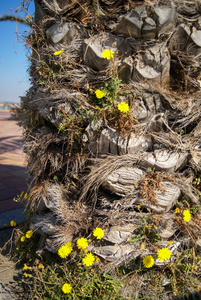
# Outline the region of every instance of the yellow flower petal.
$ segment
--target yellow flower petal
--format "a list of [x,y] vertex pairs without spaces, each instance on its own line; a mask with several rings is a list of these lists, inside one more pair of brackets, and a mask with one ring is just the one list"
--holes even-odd
[[95,91],[95,93],[97,98],[100,99],[104,97],[104,92],[98,89]]
[[12,227],[16,226],[16,222],[12,220],[11,222],[10,220],[10,224]]
[[25,236],[22,236],[20,240],[22,241],[20,242],[24,242],[26,238]]
[[20,195],[20,198],[22,198],[24,194],[24,191],[22,191]]
[[69,242],[59,248],[58,253],[58,254],[61,258],[65,258],[73,251],[72,244],[73,243]]
[[88,246],[88,242],[86,238],[82,238],[78,239],[76,243],[78,248],[78,249],[83,250],[87,248]]
[[109,60],[109,59],[113,58],[113,56],[114,52],[110,50],[106,49],[102,52],[101,56],[106,59]]
[[124,113],[125,113],[129,111],[129,105],[127,103],[123,102],[122,101],[119,105],[118,103],[118,110]]
[[143,257],[143,261],[142,261],[144,266],[147,268],[151,268],[154,264],[154,260],[152,256],[150,255],[146,255],[148,256]]
[[163,247],[165,248],[160,249],[157,251],[158,257],[159,260],[162,261],[167,260],[171,257],[171,253],[170,249],[167,248],[167,247]]
[[183,213],[183,218],[185,222],[189,222],[191,219],[191,214],[189,210],[187,209],[188,210],[184,210]]
[[167,241],[167,246],[173,245],[171,244],[174,242],[170,241],[168,243]]
[[60,55],[63,51],[64,53],[64,50],[61,50],[57,51],[53,53],[55,56]]
[[93,236],[97,238],[98,239],[102,239],[104,235],[104,233],[103,229],[96,227],[98,228],[95,228],[93,232]]
[[67,294],[71,292],[72,286],[70,284],[66,283],[62,286],[62,290],[64,294]]
[[44,268],[43,264],[41,262],[38,266],[38,269],[40,269]]
[[178,206],[175,210],[176,215],[178,213],[180,213],[180,210]]
[[96,262],[99,263],[100,262],[100,258],[98,257],[96,257]]
[[82,259],[83,264],[87,266],[87,267],[93,265],[93,264],[95,260],[95,256],[91,253],[87,253],[85,257],[83,258]]
[[29,268],[25,263],[23,269],[24,270],[30,269]]
[[28,230],[30,231],[27,231],[25,235],[27,239],[28,238],[31,238],[33,234],[33,230]]

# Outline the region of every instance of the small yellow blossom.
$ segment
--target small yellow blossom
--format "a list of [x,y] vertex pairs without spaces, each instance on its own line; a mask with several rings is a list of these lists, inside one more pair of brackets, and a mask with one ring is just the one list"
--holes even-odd
[[57,51],[53,53],[55,56],[59,55],[64,52],[64,50],[60,50],[58,51]]
[[27,231],[25,235],[27,239],[28,238],[31,238],[33,234],[33,230],[28,230],[30,231]]
[[125,113],[129,111],[129,105],[127,103],[123,102],[122,101],[119,105],[118,103],[118,110],[124,113]]
[[38,269],[40,269],[44,268],[43,264],[41,262],[38,266]]
[[91,88],[88,90],[91,92],[93,92],[93,89]]
[[83,258],[82,259],[83,264],[87,266],[87,267],[93,265],[93,264],[95,260],[95,256],[90,252],[91,253],[85,254],[87,255]]
[[26,277],[28,277],[28,274],[25,272],[23,275]]
[[76,243],[78,248],[78,249],[83,250],[87,248],[88,246],[88,242],[86,238],[82,238],[78,239]]
[[29,268],[25,263],[23,269],[24,270],[30,269]]
[[187,209],[188,210],[184,210],[183,213],[183,218],[185,222],[189,222],[191,219],[191,214],[189,210]]
[[32,17],[27,15],[26,18],[27,19],[31,21],[32,21]]
[[171,257],[171,253],[170,249],[167,248],[167,247],[163,247],[165,248],[160,249],[157,251],[158,257],[159,260],[162,261],[167,260]]
[[97,229],[96,227],[93,231],[93,236],[97,238],[98,239],[102,239],[104,235],[104,233],[103,229],[97,227]]
[[195,288],[199,291],[200,291],[200,287],[198,286]]
[[98,257],[96,257],[96,262],[99,263],[100,262],[100,258]]
[[154,260],[152,256],[150,255],[148,255],[144,257],[143,260],[143,265],[147,268],[151,268],[154,264]]
[[67,294],[71,292],[72,286],[70,284],[66,283],[62,286],[62,290],[64,294]]
[[10,220],[10,224],[12,227],[16,226],[16,223],[13,219],[11,222]]
[[22,236],[20,240],[22,241],[20,242],[24,242],[26,238],[25,236]]
[[180,211],[179,207],[176,207],[175,212],[176,214],[180,213]]
[[106,49],[102,52],[101,56],[106,59],[109,60],[112,58],[113,58],[113,56],[114,52],[110,50]]
[[22,198],[24,194],[24,191],[22,191],[20,195],[20,198]]
[[168,243],[167,241],[167,246],[169,246],[173,244],[172,240],[171,242],[170,240]]
[[95,91],[95,93],[97,98],[100,99],[104,97],[104,92],[98,89]]
[[26,200],[28,198],[28,194],[26,193],[25,192],[24,199]]
[[146,248],[146,242],[142,242],[140,246],[140,251],[144,251]]
[[197,266],[194,265],[192,268],[194,271],[197,271]]
[[73,250],[71,242],[67,242],[66,244],[60,247],[58,251],[58,255],[62,258],[66,258]]

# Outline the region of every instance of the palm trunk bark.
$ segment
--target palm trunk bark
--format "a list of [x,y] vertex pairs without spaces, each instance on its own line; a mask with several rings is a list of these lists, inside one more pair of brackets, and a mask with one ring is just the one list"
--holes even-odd
[[[200,5],[198,0],[194,5],[181,5],[181,1],[169,2],[164,5],[163,1],[156,2],[102,0],[93,1],[35,0],[35,22],[30,40],[33,53],[31,58],[32,64],[30,71],[33,85],[26,97],[22,98],[22,121],[24,128],[24,145],[27,155],[27,167],[32,179],[30,185],[29,208],[35,215],[31,222],[31,228],[42,233],[44,244],[40,247],[54,252],[58,247],[79,235],[91,231],[97,224],[105,230],[104,243],[91,250],[100,256],[118,265],[151,251],[140,248],[140,241],[134,245],[127,242],[128,238],[135,238],[141,225],[140,219],[148,221],[150,214],[153,231],[163,239],[162,244],[166,245],[168,240],[174,238],[177,242],[176,252],[186,236],[184,231],[178,239],[175,234],[180,228],[181,214],[177,219],[174,210],[179,204],[184,208],[198,208],[193,218],[200,218],[199,193],[201,186],[196,179],[200,178],[201,166],[200,135],[201,121],[200,66],[199,61],[201,50],[199,39],[200,34],[198,20]],[[199,229],[193,239],[198,240],[200,236]],[[111,56],[104,59],[103,53]]]

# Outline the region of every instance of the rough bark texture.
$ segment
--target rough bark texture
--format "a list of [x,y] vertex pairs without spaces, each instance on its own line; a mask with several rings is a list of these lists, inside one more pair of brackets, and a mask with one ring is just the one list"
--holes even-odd
[[[90,1],[35,0],[36,14],[30,41],[33,49],[31,71],[33,85],[21,103],[21,123],[24,128],[24,148],[27,154],[27,166],[30,176],[30,195],[28,204],[34,215],[30,227],[41,233],[41,249],[56,251],[62,244],[90,231],[97,225],[105,230],[105,236],[101,245],[92,247],[92,251],[108,261],[118,265],[144,254],[152,253],[152,249],[148,244],[145,251],[140,246],[140,242],[132,243],[127,241],[137,236],[144,220],[151,226],[153,233],[157,234],[163,239],[162,244],[166,246],[168,239],[174,239],[175,243],[174,254],[184,243],[186,234],[184,229],[179,235],[174,234],[182,227],[183,217],[174,213],[176,206],[197,209],[192,218],[189,230],[196,226],[193,236],[195,244],[200,237],[200,205],[199,198],[200,184],[194,183],[201,173],[201,143],[200,138],[201,118],[200,109],[201,101],[200,84],[201,27],[199,15],[201,10],[200,1],[173,1],[157,1],[150,4],[139,1],[100,1],[99,7]],[[98,102],[94,91],[112,83],[117,75],[121,82],[111,103],[107,103],[107,97]],[[105,49],[113,50],[115,59],[107,60],[100,55]],[[129,106],[129,112],[125,113],[118,110],[117,105],[121,102],[126,102]],[[58,50],[64,50],[60,55],[53,55]]]

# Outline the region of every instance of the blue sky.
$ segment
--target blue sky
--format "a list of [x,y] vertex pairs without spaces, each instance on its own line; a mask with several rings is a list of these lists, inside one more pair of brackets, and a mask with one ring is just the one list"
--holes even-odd
[[[19,23],[7,21],[2,21],[0,24],[0,102],[6,102],[19,103],[20,99],[19,96],[25,95],[30,86],[29,75],[27,71],[30,65],[27,57],[28,53],[23,44],[17,41],[16,30],[19,35],[23,36],[25,30],[29,31],[31,29],[27,26]],[[1,1],[0,6],[0,16],[7,14],[15,14],[9,8],[15,9],[20,6],[20,0],[9,0],[5,1]],[[29,6],[28,13],[33,17],[34,9],[34,1],[32,0]],[[21,13],[19,9],[17,16],[25,17],[25,12]]]

